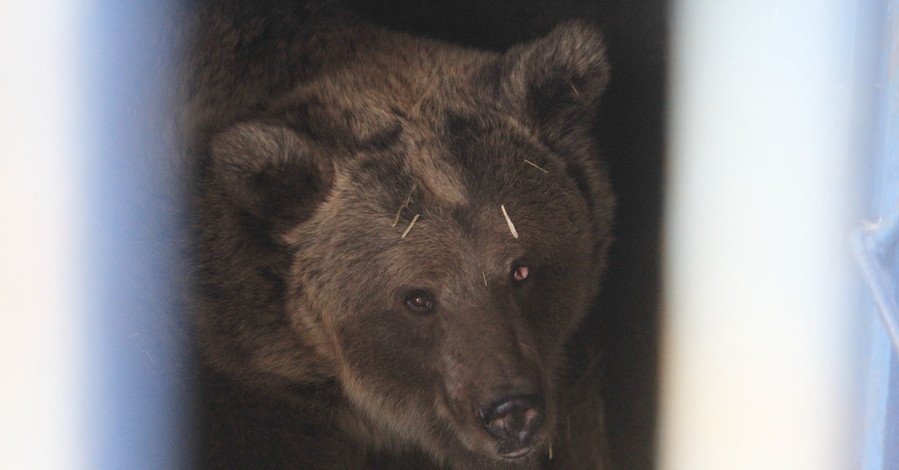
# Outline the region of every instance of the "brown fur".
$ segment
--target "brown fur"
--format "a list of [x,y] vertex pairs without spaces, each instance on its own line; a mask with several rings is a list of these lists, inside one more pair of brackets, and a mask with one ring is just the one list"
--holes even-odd
[[[390,32],[359,21],[332,4],[240,10],[227,2],[199,13],[193,47],[187,144],[196,163],[196,320],[205,369],[202,398],[206,412],[202,461],[206,468],[390,469],[606,469],[596,368],[590,346],[566,344],[581,323],[596,292],[610,239],[613,199],[589,132],[594,108],[609,76],[598,34],[583,23],[565,23],[544,38],[497,55]],[[504,459],[477,414],[486,402],[524,390],[545,400],[543,422],[526,457]],[[416,288],[433,294],[435,311],[421,314],[404,307],[404,297]],[[531,277],[519,286],[510,277],[517,264],[529,266]],[[514,239],[499,208],[503,205],[521,237]]]

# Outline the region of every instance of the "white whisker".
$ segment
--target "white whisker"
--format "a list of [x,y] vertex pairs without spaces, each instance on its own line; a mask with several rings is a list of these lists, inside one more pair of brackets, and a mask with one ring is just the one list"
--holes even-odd
[[506,210],[504,206],[505,205],[501,205],[501,209],[510,230],[513,237],[517,239],[519,236],[517,231]]

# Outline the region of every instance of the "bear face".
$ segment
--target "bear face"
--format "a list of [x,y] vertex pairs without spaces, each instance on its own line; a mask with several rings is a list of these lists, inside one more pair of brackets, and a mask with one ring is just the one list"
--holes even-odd
[[533,468],[553,444],[558,417],[559,379],[566,366],[565,343],[584,317],[597,288],[609,242],[613,200],[589,133],[594,106],[609,76],[598,35],[582,23],[568,23],[541,40],[500,55],[461,49],[358,26],[335,29],[342,42],[368,38],[315,77],[211,137],[202,166],[198,320],[201,347],[210,366],[245,384],[269,390],[286,400],[303,400],[302,386],[334,383],[347,406],[331,412],[330,426],[379,451],[417,447],[437,461]]
[[[593,248],[588,231],[588,207],[560,161],[522,136],[495,142],[480,137],[492,133],[476,125],[464,130],[454,121],[447,144],[426,150],[398,145],[351,165],[317,213],[288,236],[297,253],[291,270],[288,309],[299,331],[320,331],[323,335],[321,355],[336,365],[343,388],[358,407],[381,419],[389,416],[394,431],[420,436],[434,435],[439,427],[455,427],[467,446],[489,454],[505,455],[520,450],[516,445],[537,445],[536,435],[521,443],[492,439],[484,433],[483,411],[507,397],[530,396],[540,404],[538,418],[551,428],[554,408],[544,397],[553,394],[551,377],[559,365],[562,343],[584,312],[591,290],[580,283],[593,278],[588,255]],[[473,160],[453,163],[453,174],[407,172],[409,154],[434,153],[445,163],[454,155],[465,155]],[[542,162],[548,174],[524,162],[526,156]],[[493,168],[469,167],[467,163],[494,160]],[[501,210],[505,209],[517,230],[515,239]],[[404,184],[383,188],[383,182],[406,179]],[[316,267],[337,265],[347,268],[324,271]],[[385,196],[379,201],[372,196],[379,191]]]

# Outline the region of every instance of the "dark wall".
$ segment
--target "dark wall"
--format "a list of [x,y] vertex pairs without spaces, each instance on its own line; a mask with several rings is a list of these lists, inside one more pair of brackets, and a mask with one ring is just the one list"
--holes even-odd
[[664,133],[667,5],[665,0],[465,0],[349,0],[357,11],[372,20],[400,30],[474,46],[502,50],[513,44],[531,39],[548,32],[555,23],[567,18],[586,18],[592,20],[604,31],[613,72],[611,84],[600,109],[598,131],[619,200],[616,234],[617,240],[611,253],[611,264],[598,306],[601,313],[591,325],[600,336],[603,345],[609,435],[615,468],[619,470],[649,470],[654,464],[654,434],[657,406],[659,255]]
[[602,334],[607,371],[606,397],[610,432],[610,447],[618,470],[653,468],[657,405],[660,280],[660,230],[662,210],[667,21],[666,0],[616,0],[603,2],[599,16],[604,25],[613,69],[613,78],[601,110],[599,132],[606,146],[612,179],[619,199],[615,244],[611,253],[610,266],[598,307],[604,310]]

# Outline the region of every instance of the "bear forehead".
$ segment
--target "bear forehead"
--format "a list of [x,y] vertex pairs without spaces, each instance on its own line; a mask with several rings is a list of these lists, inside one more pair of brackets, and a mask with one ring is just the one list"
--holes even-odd
[[[342,246],[351,246],[354,260],[359,263],[405,266],[396,276],[407,276],[410,283],[430,272],[457,272],[476,267],[479,280],[482,268],[488,271],[493,266],[505,266],[521,257],[549,258],[582,248],[584,222],[587,216],[586,205],[572,182],[566,178],[560,162],[542,163],[553,172],[549,173],[523,162],[524,156],[549,158],[545,155],[530,156],[507,145],[490,149],[475,140],[471,143],[486,155],[473,154],[460,159],[450,154],[451,146],[442,145],[430,151],[452,172],[438,181],[433,173],[417,174],[400,148],[367,156],[341,177],[327,212],[335,217],[327,224],[334,229],[329,236],[335,237]],[[441,198],[431,190],[437,183],[458,185],[456,190],[464,200]],[[496,153],[498,160],[508,160],[477,168],[466,166],[467,157],[479,160]],[[516,227],[514,236],[510,225]]]
[[499,117],[487,118],[469,113],[447,112],[437,124],[427,126],[397,121],[387,137],[379,139],[379,148],[361,152],[343,168],[343,183],[336,189],[357,204],[374,207],[381,211],[393,213],[401,206],[421,212],[437,212],[442,211],[469,214],[477,207],[510,204],[538,208],[545,205],[560,205],[558,201],[568,201],[558,209],[564,212],[570,208],[572,194],[576,192],[565,172],[565,164],[513,121]]

